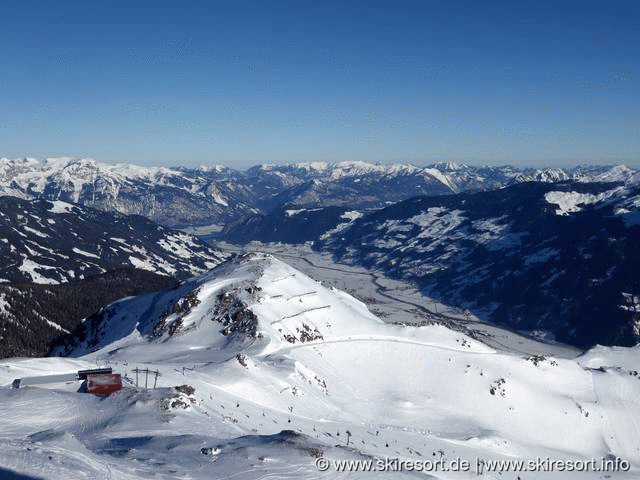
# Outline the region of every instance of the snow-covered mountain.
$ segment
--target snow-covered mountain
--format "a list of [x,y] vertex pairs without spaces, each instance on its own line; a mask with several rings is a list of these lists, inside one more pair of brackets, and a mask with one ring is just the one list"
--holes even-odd
[[[251,194],[246,188],[234,181],[234,173],[223,167],[205,168],[197,170],[184,170],[159,167],[145,167],[125,164],[109,165],[89,159],[77,159],[61,158],[42,161],[31,159],[0,159],[0,193],[29,199],[38,198],[76,203],[107,211],[114,211],[126,214],[138,214],[168,226],[196,225],[216,222],[253,211],[245,202],[251,200]],[[217,178],[219,182],[213,182],[211,178]]]
[[227,224],[249,214],[265,213],[288,204],[306,208],[337,206],[354,209],[377,208],[418,195],[438,195],[471,190],[487,190],[525,181],[555,181],[568,179],[614,181],[635,181],[635,171],[623,166],[577,169],[569,171],[558,169],[518,169],[514,167],[481,167],[452,164],[437,164],[426,167],[407,165],[373,165],[362,162],[306,163],[287,165],[263,165],[240,171],[221,166],[190,168],[147,167],[123,164],[109,165],[90,159],[55,158],[46,160],[1,158],[0,163],[0,195],[10,195],[28,199],[38,198],[76,203],[107,211],[142,215],[158,223],[172,227],[191,227]]
[[434,171],[409,165],[374,165],[361,162],[344,162],[333,164],[319,163],[253,167],[247,172],[252,178],[268,175],[277,175],[292,179],[292,187],[282,190],[268,206],[274,208],[289,204],[310,208],[329,206],[359,208],[374,208],[418,195],[440,195],[452,192],[449,185],[443,182],[444,178]]
[[179,231],[160,226],[143,217],[101,211],[60,201],[26,200],[6,196],[0,198],[0,357],[11,355],[29,356],[46,354],[53,340],[74,327],[88,315],[123,296],[136,294],[199,274],[219,264],[225,256],[197,238]]
[[210,269],[219,263],[224,256],[205,243],[190,235],[158,225],[141,216],[130,216],[112,212],[105,212],[60,201],[26,200],[5,196],[0,198],[0,282],[15,282],[56,283],[82,278],[116,268],[139,268],[161,274],[184,278]]
[[[598,348],[578,358],[524,357],[494,350],[462,334],[437,325],[414,327],[385,324],[353,297],[323,285],[270,256],[252,255],[237,258],[177,288],[117,302],[86,323],[78,339],[62,349],[74,357],[0,361],[0,450],[0,473],[48,478],[223,478],[379,478],[380,474],[398,478],[474,479],[479,478],[575,478],[575,469],[549,470],[541,462],[566,462],[579,466],[579,478],[636,478],[640,474],[639,383],[637,368],[638,348]],[[139,367],[139,386],[148,381],[140,370],[158,371],[158,389],[128,388],[103,400],[75,392],[77,384],[9,390],[14,377],[72,371],[97,365],[113,367],[135,383],[134,367]],[[525,470],[514,464],[508,472],[491,461],[523,461]],[[384,469],[388,472],[339,472],[338,468]],[[393,462],[413,462],[414,469],[393,470]],[[343,460],[363,462],[344,467]]]
[[446,303],[466,308],[488,321],[533,334],[550,334],[558,340],[583,347],[599,344],[633,345],[640,337],[640,320],[636,308],[640,287],[636,273],[640,267],[640,187],[636,184],[568,182],[560,183],[531,182],[491,191],[432,197],[418,197],[372,212],[348,211],[344,208],[302,209],[288,207],[265,216],[254,216],[227,229],[222,237],[227,241],[244,244],[251,241],[295,243],[314,242],[314,248],[333,253],[338,260],[374,269],[389,276],[416,282],[428,296],[442,299]]
[[572,170],[572,178],[578,181],[587,182],[621,182],[633,184],[637,184],[640,180],[639,172],[624,165],[617,165],[608,167],[596,166],[579,166]]
[[637,308],[640,285],[637,274],[640,264],[640,187],[617,187],[610,184],[569,183],[555,184],[534,183],[517,185],[496,191],[450,196],[412,199],[362,217],[335,234],[319,239],[317,247],[328,249],[340,259],[380,270],[391,276],[412,280],[421,286],[425,292],[450,304],[462,306],[492,322],[534,334],[547,332],[560,341],[583,347],[599,344],[634,345],[640,337],[640,319]]

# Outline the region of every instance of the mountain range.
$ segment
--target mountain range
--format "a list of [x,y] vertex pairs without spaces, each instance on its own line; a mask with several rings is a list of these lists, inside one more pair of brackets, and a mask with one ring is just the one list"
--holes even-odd
[[[640,256],[637,250],[638,173],[626,167],[583,167],[570,170],[519,170],[512,167],[474,167],[444,163],[422,168],[406,165],[373,165],[355,162],[260,166],[242,172],[224,167],[177,169],[101,164],[92,160],[53,159],[47,160],[1,160],[0,186],[7,195],[0,196],[0,280],[7,282],[57,283],[78,280],[120,268],[139,268],[181,280],[216,266],[224,256],[198,238],[154,223],[148,217],[190,227],[225,220],[223,239],[240,244],[252,241],[295,243],[313,242],[314,248],[332,253],[337,260],[356,264],[416,283],[424,293],[470,311],[481,319],[534,335],[541,335],[584,348],[599,343],[629,345],[637,341],[640,330],[635,304],[640,291],[633,273]],[[553,201],[557,201],[562,215],[554,214]],[[143,215],[125,215],[130,208]]]
[[158,223],[172,227],[221,226],[255,213],[264,214],[288,204],[309,208],[329,206],[345,206],[353,209],[378,208],[418,195],[440,195],[472,190],[487,190],[527,181],[554,181],[572,179],[582,181],[627,181],[637,178],[636,171],[623,166],[609,167],[579,167],[572,169],[520,169],[509,166],[469,166],[450,163],[419,167],[411,165],[374,165],[361,162],[344,162],[332,164],[322,162],[287,165],[261,165],[242,171],[218,165],[209,167],[191,168],[144,167],[125,164],[109,165],[89,159],[55,158],[46,160],[1,158],[0,163],[0,194],[32,199],[60,200],[92,207],[100,210],[142,215]]
[[208,270],[219,263],[223,256],[209,245],[194,236],[156,224],[142,216],[100,211],[92,208],[60,201],[34,200],[30,201],[8,196],[0,196],[0,282],[17,282],[56,283],[83,278],[117,268],[129,267],[152,271],[156,273],[183,278]]
[[[532,177],[509,167],[489,169],[444,164],[425,177],[426,168],[358,164],[265,166],[238,173],[227,169],[151,169],[144,174],[136,167],[112,166],[107,179],[95,175],[92,188],[79,179],[95,166],[91,161],[24,162],[21,180],[31,178],[28,188],[15,180],[0,199],[0,356],[11,356],[0,361],[0,478],[246,478],[335,478],[336,470],[350,478],[379,478],[379,470],[391,460],[412,466],[390,474],[394,478],[575,478],[577,464],[580,478],[636,479],[640,471],[638,347],[605,347],[594,344],[634,345],[640,337],[640,189],[635,172],[624,167],[531,173]],[[152,222],[151,217],[188,228],[224,221],[226,241],[304,243],[341,261],[376,271],[367,290],[357,293],[361,280],[339,282],[362,297],[364,303],[334,286],[347,272],[324,256],[313,270],[326,272],[321,282],[264,253],[226,255],[192,235]],[[529,339],[480,323],[466,330],[462,311],[450,329],[444,312],[430,313],[416,291],[380,289],[381,274],[411,282],[430,296],[488,322],[526,333]],[[122,375],[124,389],[103,399],[80,393],[77,371],[105,366]],[[398,301],[412,312],[385,320],[384,311]],[[564,470],[535,469],[536,460],[561,461]],[[54,375],[36,386],[17,380]],[[584,353],[549,340],[563,341],[589,350]],[[38,178],[48,165],[58,173]],[[123,214],[114,207],[144,214]]]

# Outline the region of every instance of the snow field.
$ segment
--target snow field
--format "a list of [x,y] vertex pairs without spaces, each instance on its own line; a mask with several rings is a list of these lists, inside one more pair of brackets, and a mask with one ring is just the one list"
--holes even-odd
[[[564,461],[618,456],[632,465],[629,472],[606,473],[613,478],[638,478],[640,468],[639,412],[640,381],[630,368],[637,364],[638,349],[595,349],[576,359],[525,356],[496,350],[439,324],[419,327],[385,324],[352,296],[325,286],[268,255],[255,255],[228,263],[175,289],[120,301],[110,307],[108,324],[98,326],[71,354],[77,358],[11,359],[0,362],[0,384],[9,385],[13,378],[46,372],[59,373],[105,364],[132,377],[134,366],[161,371],[158,390],[129,389],[104,399],[74,393],[74,385],[48,388],[0,389],[0,465],[12,471],[49,478],[65,478],[75,469],[90,472],[86,478],[299,478],[335,478],[334,471],[318,472],[313,463],[318,455],[333,459],[380,459],[395,457],[409,461],[462,458],[472,464],[479,459],[534,459],[538,457]],[[224,292],[231,292],[257,316],[256,338],[243,332],[224,336],[214,314]],[[430,472],[432,478],[517,478],[516,473]],[[528,472],[524,478],[603,478],[603,472]],[[173,334],[153,332],[162,317],[167,326],[181,319],[181,327]],[[197,299],[189,309],[171,309],[192,293]],[[189,395],[168,388],[186,383],[196,390]],[[349,478],[374,478],[375,473],[339,473]],[[404,472],[405,476],[428,478],[423,472]],[[304,342],[302,332],[314,332],[311,339]]]

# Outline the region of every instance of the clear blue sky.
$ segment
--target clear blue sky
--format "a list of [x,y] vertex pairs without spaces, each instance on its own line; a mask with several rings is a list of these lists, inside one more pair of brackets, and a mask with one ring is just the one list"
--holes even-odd
[[376,162],[408,161],[417,164],[454,160],[475,164],[562,165],[581,163],[640,163],[640,1],[417,1],[292,1],[112,2],[60,0],[56,2],[0,2],[0,157],[90,156],[102,161],[165,165],[221,163],[241,168],[260,163],[356,160]]

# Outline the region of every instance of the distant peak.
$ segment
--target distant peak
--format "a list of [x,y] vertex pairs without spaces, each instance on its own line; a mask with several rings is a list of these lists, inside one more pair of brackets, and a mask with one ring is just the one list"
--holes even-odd
[[309,170],[323,171],[327,169],[329,165],[327,162],[304,162],[302,163],[297,163],[296,162],[295,167],[300,169]]

